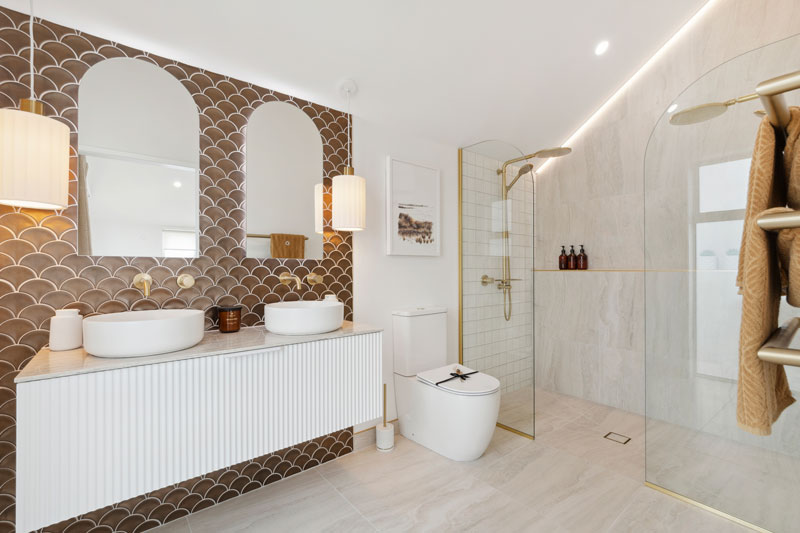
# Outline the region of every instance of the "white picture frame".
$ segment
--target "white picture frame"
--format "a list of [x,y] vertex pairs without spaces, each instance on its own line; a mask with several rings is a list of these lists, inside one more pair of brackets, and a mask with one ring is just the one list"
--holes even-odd
[[441,255],[441,237],[440,170],[387,156],[386,181],[386,207],[387,255],[436,256]]

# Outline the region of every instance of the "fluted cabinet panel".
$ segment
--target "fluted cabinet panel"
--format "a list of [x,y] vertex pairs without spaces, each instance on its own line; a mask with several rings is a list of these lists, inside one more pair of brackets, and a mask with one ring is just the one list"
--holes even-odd
[[279,450],[381,416],[381,332],[299,344],[264,350],[241,352],[18,384],[18,432],[17,531],[29,531],[225,467]]

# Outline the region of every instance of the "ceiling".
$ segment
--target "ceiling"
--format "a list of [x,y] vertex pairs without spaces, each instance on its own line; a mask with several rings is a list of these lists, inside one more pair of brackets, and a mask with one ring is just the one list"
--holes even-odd
[[[355,116],[455,146],[465,146],[484,139],[503,139],[528,152],[561,143],[698,10],[707,0],[493,0],[296,0],[290,1],[236,0],[138,0],[134,2],[110,2],[106,0],[36,0],[35,14],[66,26],[339,109],[347,107],[337,87],[343,78],[353,78],[360,88],[350,107]],[[0,0],[1,5],[27,13],[28,0]],[[601,40],[611,41],[605,56],[594,56],[594,46]]]

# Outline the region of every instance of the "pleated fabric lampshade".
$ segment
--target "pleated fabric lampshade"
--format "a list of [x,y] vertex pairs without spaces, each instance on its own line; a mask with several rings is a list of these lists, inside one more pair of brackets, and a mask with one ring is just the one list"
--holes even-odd
[[36,113],[14,109],[0,109],[0,203],[25,208],[48,209],[62,209],[68,206],[69,159],[70,133],[69,127],[63,123]]
[[354,175],[352,167],[347,167],[345,173],[334,177],[332,181],[333,186],[332,197],[332,225],[334,229],[344,231],[359,231],[365,229],[366,225],[366,182],[364,178]]

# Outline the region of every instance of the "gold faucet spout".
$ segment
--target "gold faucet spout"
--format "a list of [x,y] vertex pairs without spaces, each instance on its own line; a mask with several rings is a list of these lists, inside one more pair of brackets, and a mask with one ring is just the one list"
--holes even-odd
[[142,291],[145,298],[150,298],[150,291],[152,283],[152,278],[149,274],[145,273],[139,273],[134,277],[133,282],[134,286]]
[[302,286],[302,280],[297,276],[291,274],[287,272],[284,272],[279,275],[279,280],[281,284],[288,285],[294,281],[296,285],[296,289],[299,291]]

